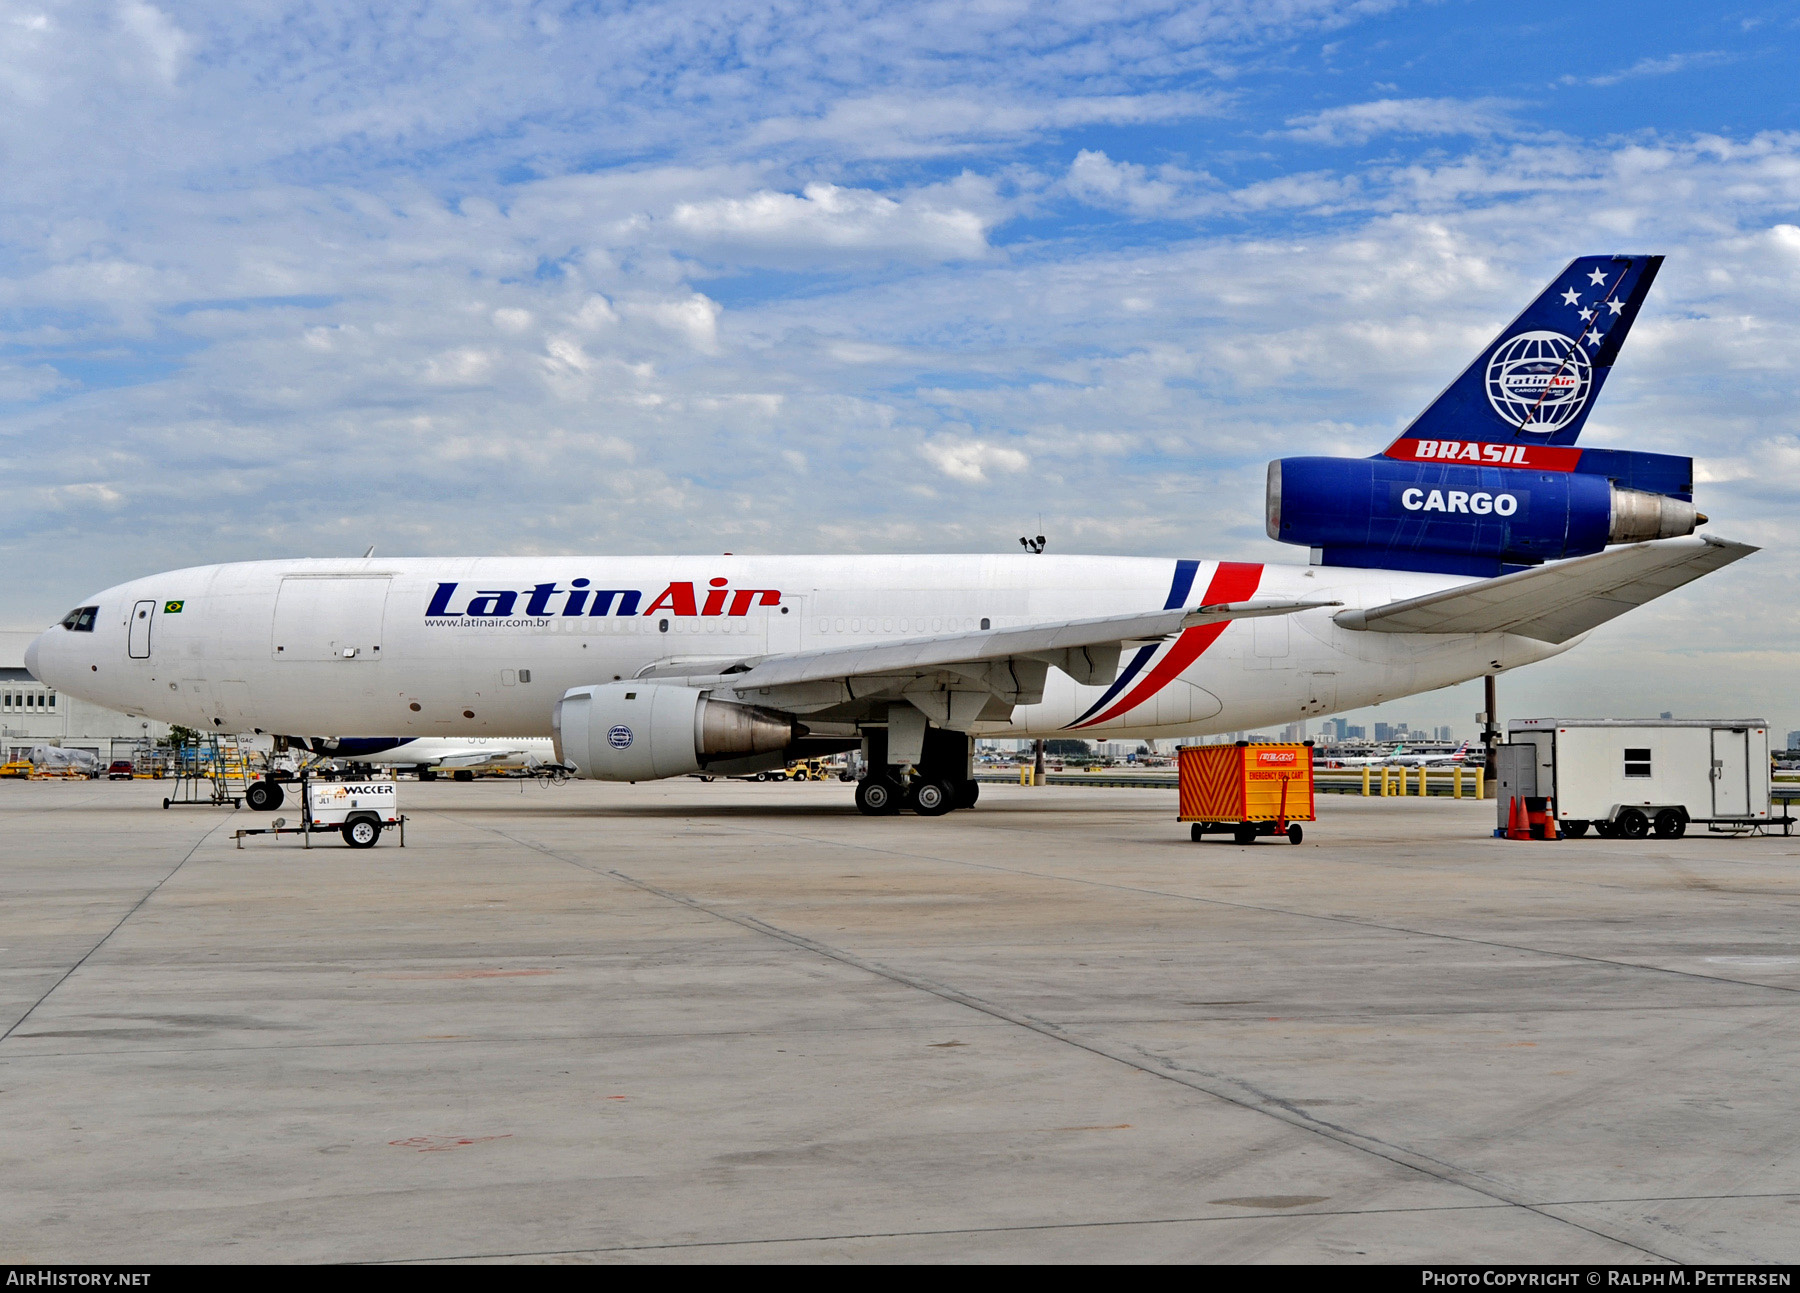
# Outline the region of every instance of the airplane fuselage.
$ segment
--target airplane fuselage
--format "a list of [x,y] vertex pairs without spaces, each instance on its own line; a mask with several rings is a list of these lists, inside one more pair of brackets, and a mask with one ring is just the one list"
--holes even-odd
[[[571,687],[631,679],[672,662],[727,666],[756,657],[1162,609],[1257,595],[1370,607],[1468,582],[1455,576],[1323,567],[1023,554],[1015,556],[555,557],[263,561],[196,567],[129,581],[86,599],[90,629],[52,628],[32,645],[27,664],[40,680],[97,704],[202,730],[344,737],[548,736],[555,702]],[[1232,623],[1192,661],[1172,657],[1173,641],[1128,649],[1120,665],[1129,685],[1084,686],[1053,670],[1041,701],[974,725],[977,735],[1139,737],[1200,735],[1262,726],[1427,691],[1558,654],[1569,647],[1511,635],[1367,633],[1339,628],[1329,608]]]

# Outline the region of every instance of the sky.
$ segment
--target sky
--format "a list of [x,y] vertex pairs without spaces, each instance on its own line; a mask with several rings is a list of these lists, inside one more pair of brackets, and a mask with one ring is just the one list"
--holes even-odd
[[[1598,631],[1575,652],[1505,679],[1503,713],[1759,715],[1797,728],[1793,524],[1800,474],[1800,4],[1406,3],[1402,0],[708,3],[66,3],[0,2],[0,627],[38,627],[99,586],[182,564],[311,554],[1017,551],[1018,535],[1045,533],[1053,551],[1305,562],[1261,531],[1264,464],[1283,454],[1376,452],[1575,254],[1620,251],[1669,257],[1582,442],[1694,455],[1708,528],[1766,551]],[[1471,728],[1479,688],[1462,687],[1356,716]]]

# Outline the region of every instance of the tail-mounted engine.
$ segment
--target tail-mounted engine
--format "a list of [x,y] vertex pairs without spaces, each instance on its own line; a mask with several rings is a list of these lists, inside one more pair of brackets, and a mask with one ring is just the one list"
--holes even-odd
[[561,698],[552,716],[557,758],[584,778],[625,782],[647,781],[695,773],[714,763],[762,755],[777,756],[806,731],[786,717],[759,708],[711,699],[698,689],[669,683],[620,682],[571,689]]
[[[1597,463],[1632,481],[1632,467],[1651,484],[1680,487],[1668,492],[1635,488],[1607,475],[1578,470],[1550,470],[1372,459],[1290,458],[1268,464],[1265,524],[1270,538],[1319,550],[1323,564],[1495,576],[1507,568],[1601,551],[1606,545],[1686,535],[1706,519],[1691,502],[1691,460],[1658,455],[1573,450],[1569,453],[1615,460]],[[1658,462],[1619,463],[1618,459],[1662,460]]]

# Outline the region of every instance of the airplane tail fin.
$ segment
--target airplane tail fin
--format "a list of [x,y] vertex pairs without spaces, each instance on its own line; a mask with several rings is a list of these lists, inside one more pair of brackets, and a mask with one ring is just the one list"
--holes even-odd
[[1590,255],[1575,258],[1548,285],[1413,422],[1386,452],[1386,456],[1411,460],[1433,455],[1409,451],[1408,441],[1497,443],[1566,446],[1574,444],[1664,259],[1653,255]]

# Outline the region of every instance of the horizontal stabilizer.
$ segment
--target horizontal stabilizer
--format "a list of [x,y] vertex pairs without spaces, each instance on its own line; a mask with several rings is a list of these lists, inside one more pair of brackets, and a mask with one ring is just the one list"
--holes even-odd
[[1444,634],[1508,633],[1559,644],[1758,550],[1752,546],[1708,536],[1689,536],[1616,547],[1602,552],[1372,608],[1341,611],[1333,620],[1346,629],[1399,633]]

